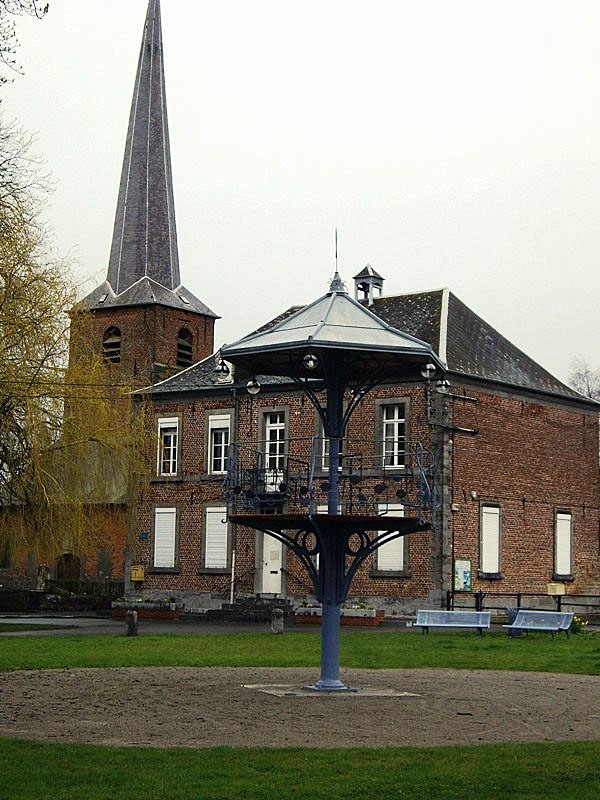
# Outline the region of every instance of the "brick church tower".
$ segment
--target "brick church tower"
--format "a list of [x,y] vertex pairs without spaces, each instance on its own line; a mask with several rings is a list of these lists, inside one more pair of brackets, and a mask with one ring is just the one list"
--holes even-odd
[[[117,205],[111,251],[106,280],[86,297],[78,307],[91,310],[94,341],[120,381],[147,386],[206,357],[213,352],[215,313],[181,284],[176,230],[165,87],[160,0],[149,0],[133,96]],[[77,332],[72,325],[72,338]]]

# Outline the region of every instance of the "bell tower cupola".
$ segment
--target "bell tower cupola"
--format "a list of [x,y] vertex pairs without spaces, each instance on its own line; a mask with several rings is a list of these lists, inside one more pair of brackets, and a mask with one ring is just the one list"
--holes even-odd
[[355,299],[360,302],[366,302],[369,307],[373,304],[375,297],[379,297],[382,295],[384,278],[372,268],[371,264],[367,264],[358,274],[354,276],[355,288]]

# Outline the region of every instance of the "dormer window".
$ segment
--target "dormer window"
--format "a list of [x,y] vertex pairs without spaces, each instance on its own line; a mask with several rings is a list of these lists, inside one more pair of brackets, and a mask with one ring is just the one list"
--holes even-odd
[[193,364],[193,334],[186,328],[179,329],[177,340],[177,365],[183,367],[187,367]]
[[117,327],[111,326],[105,333],[103,339],[103,354],[105,362],[117,364],[121,362],[121,332]]

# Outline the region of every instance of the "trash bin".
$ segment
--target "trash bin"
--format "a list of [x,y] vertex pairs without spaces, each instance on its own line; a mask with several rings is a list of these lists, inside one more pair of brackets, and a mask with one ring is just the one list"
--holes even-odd
[[[506,608],[508,616],[508,624],[512,625],[515,620],[520,609],[518,608]],[[509,630],[511,637],[517,637],[522,635],[523,631],[519,630]]]

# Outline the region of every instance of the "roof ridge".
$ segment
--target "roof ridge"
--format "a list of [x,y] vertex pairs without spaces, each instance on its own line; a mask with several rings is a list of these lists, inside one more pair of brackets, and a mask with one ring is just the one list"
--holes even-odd
[[424,295],[431,295],[442,292],[446,290],[452,293],[448,287],[441,287],[436,289],[430,290],[420,290],[411,292],[399,293],[394,295],[390,295],[386,294],[379,297],[374,298],[374,304],[382,301],[392,299],[417,295],[423,294]]

